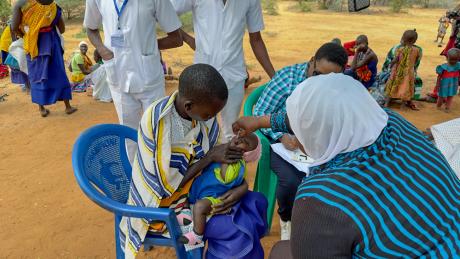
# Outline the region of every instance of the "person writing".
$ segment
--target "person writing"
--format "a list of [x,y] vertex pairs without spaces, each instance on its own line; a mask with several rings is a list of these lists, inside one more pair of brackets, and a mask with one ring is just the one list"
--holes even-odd
[[[268,84],[259,98],[254,108],[254,116],[261,116],[274,114],[286,111],[286,101],[299,84],[309,78],[320,74],[339,73],[343,72],[347,63],[347,55],[345,49],[340,45],[333,43],[326,43],[320,47],[310,61],[286,67],[277,72],[273,78]],[[292,209],[294,202],[296,191],[305,175],[305,172],[300,171],[272,150],[270,150],[270,167],[278,177],[278,184],[276,192],[276,196],[278,205],[278,213],[280,217],[281,235],[281,240],[287,240],[290,238]],[[281,142],[287,150],[296,151],[299,147],[297,139],[292,134],[276,132],[268,128],[260,131],[270,139],[272,143]]]
[[301,150],[315,160],[309,176],[304,179],[298,190],[292,216],[292,232],[290,241],[282,241],[273,247],[270,258],[376,258],[416,258],[424,256],[454,258],[460,257],[460,210],[458,198],[460,191],[460,181],[439,150],[415,127],[399,115],[389,110],[381,109],[359,82],[343,74],[330,74],[313,77],[300,84],[287,101],[287,112],[270,116],[241,118],[233,126],[234,131],[243,136],[260,128],[270,127],[276,131],[293,133],[299,140]]

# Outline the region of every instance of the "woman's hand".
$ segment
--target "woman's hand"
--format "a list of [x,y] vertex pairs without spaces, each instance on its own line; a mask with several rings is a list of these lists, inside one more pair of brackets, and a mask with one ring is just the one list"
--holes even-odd
[[223,195],[218,198],[223,202],[213,205],[211,214],[215,215],[216,214],[226,214],[230,213],[233,206],[240,201],[243,196],[247,193],[248,189],[248,185],[246,181],[244,181],[243,184],[238,187],[235,188],[228,191]]
[[250,116],[248,117],[243,117],[239,119],[232,125],[234,134],[238,135],[239,136],[246,136],[251,133],[261,128],[270,128],[270,116],[254,117]]
[[299,149],[299,143],[296,137],[289,134],[285,134],[281,137],[280,141],[286,149],[291,150],[289,151],[294,151],[298,149]]
[[229,143],[216,146],[209,151],[208,155],[212,162],[221,163],[225,163],[227,164],[234,163],[242,159],[243,154],[243,150],[239,148],[234,144],[234,140],[231,140],[233,141]]

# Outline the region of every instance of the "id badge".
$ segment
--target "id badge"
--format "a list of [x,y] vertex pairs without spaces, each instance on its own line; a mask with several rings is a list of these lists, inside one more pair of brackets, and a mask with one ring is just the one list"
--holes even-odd
[[111,39],[111,46],[114,48],[124,48],[125,46],[124,36],[122,32],[122,31],[119,30],[112,34]]

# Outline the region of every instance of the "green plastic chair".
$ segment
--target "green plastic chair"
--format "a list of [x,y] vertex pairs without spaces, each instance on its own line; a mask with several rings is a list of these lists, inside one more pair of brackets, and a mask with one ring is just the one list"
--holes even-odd
[[[256,134],[261,141],[262,147],[262,152],[261,157],[258,164],[255,181],[254,187],[254,191],[260,192],[264,194],[268,201],[267,217],[268,225],[268,233],[271,229],[273,215],[275,207],[276,197],[276,190],[278,179],[275,173],[271,170],[270,165],[270,142],[266,136],[261,132],[257,130]],[[259,87],[252,92],[248,97],[244,104],[244,116],[253,116],[253,108],[267,85],[266,84]]]

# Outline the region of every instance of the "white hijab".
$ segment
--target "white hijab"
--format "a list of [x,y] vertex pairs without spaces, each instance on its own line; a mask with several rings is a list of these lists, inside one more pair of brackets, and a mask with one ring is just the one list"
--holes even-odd
[[361,83],[346,75],[333,73],[311,77],[299,85],[287,100],[287,113],[292,130],[304,148],[305,152],[315,160],[313,166],[325,164],[339,154],[353,151],[373,144],[379,136],[386,125],[388,120],[388,115],[376,102]]

